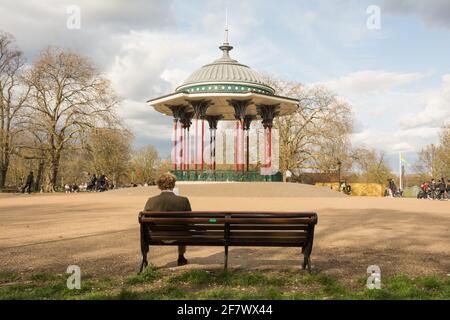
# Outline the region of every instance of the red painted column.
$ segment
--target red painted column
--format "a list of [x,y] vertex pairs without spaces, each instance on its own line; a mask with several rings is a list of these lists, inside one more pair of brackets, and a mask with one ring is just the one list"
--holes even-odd
[[177,169],[177,135],[178,119],[175,119],[174,122],[174,128],[173,145],[173,170],[176,171]]
[[185,127],[183,130],[183,155],[182,159],[183,163],[183,170],[185,171],[187,167],[186,164],[186,155],[187,151],[186,144],[186,136],[187,130]]
[[238,174],[239,168],[239,122],[237,119],[236,123],[235,140],[235,165],[236,175]]
[[217,129],[214,129],[213,132],[213,171],[216,171],[216,137]]
[[204,171],[204,140],[205,126],[204,121],[202,118],[201,141],[201,171]]
[[209,130],[210,144],[209,143],[210,148],[209,151],[210,149],[209,166],[209,170],[212,170],[213,166],[213,159],[212,154],[213,148],[212,150],[213,146],[213,138],[212,133],[213,135],[213,129],[210,128]]
[[263,169],[262,171],[263,175],[266,175],[267,156],[267,130],[268,129],[264,128],[264,150],[263,165]]
[[186,160],[187,166],[186,170],[189,172],[190,170],[191,156],[191,152],[190,147],[191,149],[190,136],[190,129],[188,126],[187,130],[187,134],[186,141],[187,145],[186,150],[187,162]]
[[268,130],[268,159],[268,174],[271,175],[272,173],[272,137],[272,127],[270,126]]
[[194,158],[193,156],[194,168],[196,172],[197,170],[197,166],[198,160],[197,162],[198,151],[197,147],[198,143],[198,120],[196,117],[195,121],[195,125],[194,142]]
[[245,164],[244,166],[245,160],[245,134],[244,125],[244,121],[245,120],[241,119],[241,132],[240,130],[241,138],[241,151],[240,158],[241,172],[244,173],[245,169]]
[[246,141],[246,169],[248,173],[250,171],[249,166],[250,160],[249,162],[250,152],[250,148],[249,144],[250,140],[250,130],[247,130]]
[[184,171],[184,146],[183,142],[184,143],[183,139],[184,133],[186,129],[185,128],[181,128],[180,133],[180,166],[180,170]]

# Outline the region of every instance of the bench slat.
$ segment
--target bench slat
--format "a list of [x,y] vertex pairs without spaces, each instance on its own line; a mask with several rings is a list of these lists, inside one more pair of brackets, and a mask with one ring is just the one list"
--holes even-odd
[[150,235],[151,238],[160,237],[181,236],[199,236],[210,237],[208,236],[219,237],[224,238],[224,232],[214,232],[194,231],[186,231],[184,232],[180,231],[170,232],[165,231],[161,232],[151,232]]
[[304,217],[309,218],[317,216],[315,213],[307,213],[275,212],[202,212],[194,211],[192,212],[143,212],[140,214],[144,217],[173,217],[182,215],[186,215],[194,217],[223,217],[227,216],[240,217],[256,217],[260,218],[267,217],[289,217],[287,218],[300,217],[298,218]]
[[301,218],[228,218],[224,219],[220,218],[216,219],[202,218],[187,218],[173,217],[156,218],[152,217],[150,218],[142,218],[140,222],[146,223],[165,224],[163,223],[178,224],[187,224],[191,223],[208,224],[222,224],[226,223],[235,224],[307,224],[311,223],[311,219]]
[[236,237],[231,236],[229,241],[242,241],[240,240],[247,241],[253,241],[257,242],[264,241],[268,241],[268,240],[276,242],[282,242],[286,241],[289,242],[294,242],[305,241],[307,236],[303,237],[298,237],[300,236],[294,237],[282,237],[268,236],[264,237],[244,236],[234,236]]
[[[303,238],[307,236],[307,232],[292,232],[284,231],[286,232],[263,231],[252,231],[244,232],[240,231],[236,232],[232,231],[230,234],[230,238],[243,237],[251,237],[260,238],[264,237],[295,238]],[[224,231],[219,230],[215,231],[203,231],[181,230],[171,231],[151,231],[150,234],[151,237],[166,236],[166,237],[175,236],[215,236],[224,237]]]
[[199,231],[214,230],[222,231],[225,229],[225,225],[221,224],[217,225],[216,224],[206,225],[196,225],[192,224],[186,225],[175,224],[171,225],[166,225],[168,224],[162,225],[157,224],[155,225],[149,225],[149,229],[152,231],[167,231],[186,230],[186,229]]
[[311,219],[303,218],[232,218],[226,221],[231,224],[231,228],[235,224],[253,224],[257,225],[262,224],[290,224],[288,225],[297,224],[307,224],[311,223]]
[[166,241],[175,240],[182,240],[186,241],[193,240],[200,240],[205,239],[203,240],[214,239],[222,239],[223,241],[223,236],[213,236],[215,235],[207,236],[199,236],[183,235],[171,236],[173,235],[169,236],[152,236],[151,240],[162,240]]
[[152,240],[153,241],[149,241],[149,245],[168,246],[177,246],[181,245],[192,246],[200,246],[223,247],[224,245],[224,241],[214,240],[207,241],[203,240],[196,240],[182,241],[178,240],[172,241],[159,241],[161,240],[156,241]]
[[[224,241],[212,240],[198,240],[192,239],[188,241],[175,240],[173,241],[157,241],[151,240],[147,243],[150,245],[167,246],[177,246],[181,245],[192,246],[196,246],[203,247],[201,246],[220,247],[224,247]],[[296,242],[274,242],[249,242],[229,243],[228,245],[232,247],[290,247],[294,247],[298,248],[303,247],[306,243]]]
[[231,231],[230,236],[233,240],[233,238],[244,237],[251,237],[260,238],[264,237],[265,238],[270,237],[291,238],[304,238],[308,235],[307,234],[306,232],[275,232],[271,231],[253,232],[235,232]]
[[[157,224],[155,225],[149,225],[149,229],[153,232],[158,231],[186,231],[187,229],[197,231],[222,231],[226,228],[223,224],[219,225],[214,224],[206,225],[190,224],[189,226],[178,224],[173,224],[171,225],[167,224],[163,225]],[[250,225],[231,225],[231,231],[239,230],[248,231],[273,230],[273,231],[306,230],[308,229],[308,225],[276,225],[260,224],[258,225],[252,224]]]
[[235,230],[267,230],[281,231],[282,230],[307,230],[308,226],[309,225],[303,224],[304,225],[286,224],[282,225],[270,224],[271,225],[263,224],[243,224],[239,225],[231,225],[230,228],[232,231]]
[[[212,218],[212,219],[208,218],[194,218],[188,217],[184,218],[176,217],[168,217],[160,218],[162,217],[154,218],[156,217],[152,217],[150,218],[143,218],[142,217],[141,222],[146,223],[167,224],[181,224],[198,223],[209,224],[207,223],[216,224],[222,224],[226,222],[224,218]],[[216,221],[212,223],[212,220]]]

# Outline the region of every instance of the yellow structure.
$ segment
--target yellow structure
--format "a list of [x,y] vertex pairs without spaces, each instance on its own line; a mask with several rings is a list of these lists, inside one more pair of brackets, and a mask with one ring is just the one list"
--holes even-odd
[[[354,196],[362,196],[381,197],[384,195],[385,187],[383,184],[369,183],[349,183],[352,189],[351,195]],[[336,183],[316,183],[316,186],[328,187],[334,190],[338,191],[339,189],[339,185],[336,181]]]

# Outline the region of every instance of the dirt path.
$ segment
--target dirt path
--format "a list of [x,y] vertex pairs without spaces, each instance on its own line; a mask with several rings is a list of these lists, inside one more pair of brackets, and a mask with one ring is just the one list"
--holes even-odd
[[[445,275],[450,273],[450,202],[421,201],[414,199],[394,199],[345,197],[326,189],[296,185],[269,184],[217,184],[213,185],[180,185],[181,194],[189,196],[194,210],[303,211],[317,211],[319,218],[312,258],[314,268],[318,271],[348,279],[364,275],[368,266],[374,264],[379,265],[385,275],[402,273],[412,275],[432,274]],[[137,215],[148,197],[159,193],[155,188],[137,188],[98,194],[19,195],[0,195],[0,270],[21,272],[40,271],[64,272],[68,265],[77,264],[86,273],[99,275],[104,274],[129,274],[136,271],[139,261],[139,234]],[[230,252],[230,267],[243,269],[300,267],[301,256],[298,249],[260,248],[233,248]],[[189,248],[187,256],[191,264],[183,268],[221,268],[223,261],[223,248]],[[150,261],[160,267],[175,267],[176,248],[151,248]]]

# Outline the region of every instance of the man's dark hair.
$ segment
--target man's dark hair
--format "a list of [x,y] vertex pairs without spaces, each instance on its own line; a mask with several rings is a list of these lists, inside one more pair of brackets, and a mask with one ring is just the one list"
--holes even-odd
[[167,190],[173,190],[175,186],[176,182],[176,177],[170,173],[165,173],[158,178],[156,182],[160,190],[164,191]]

